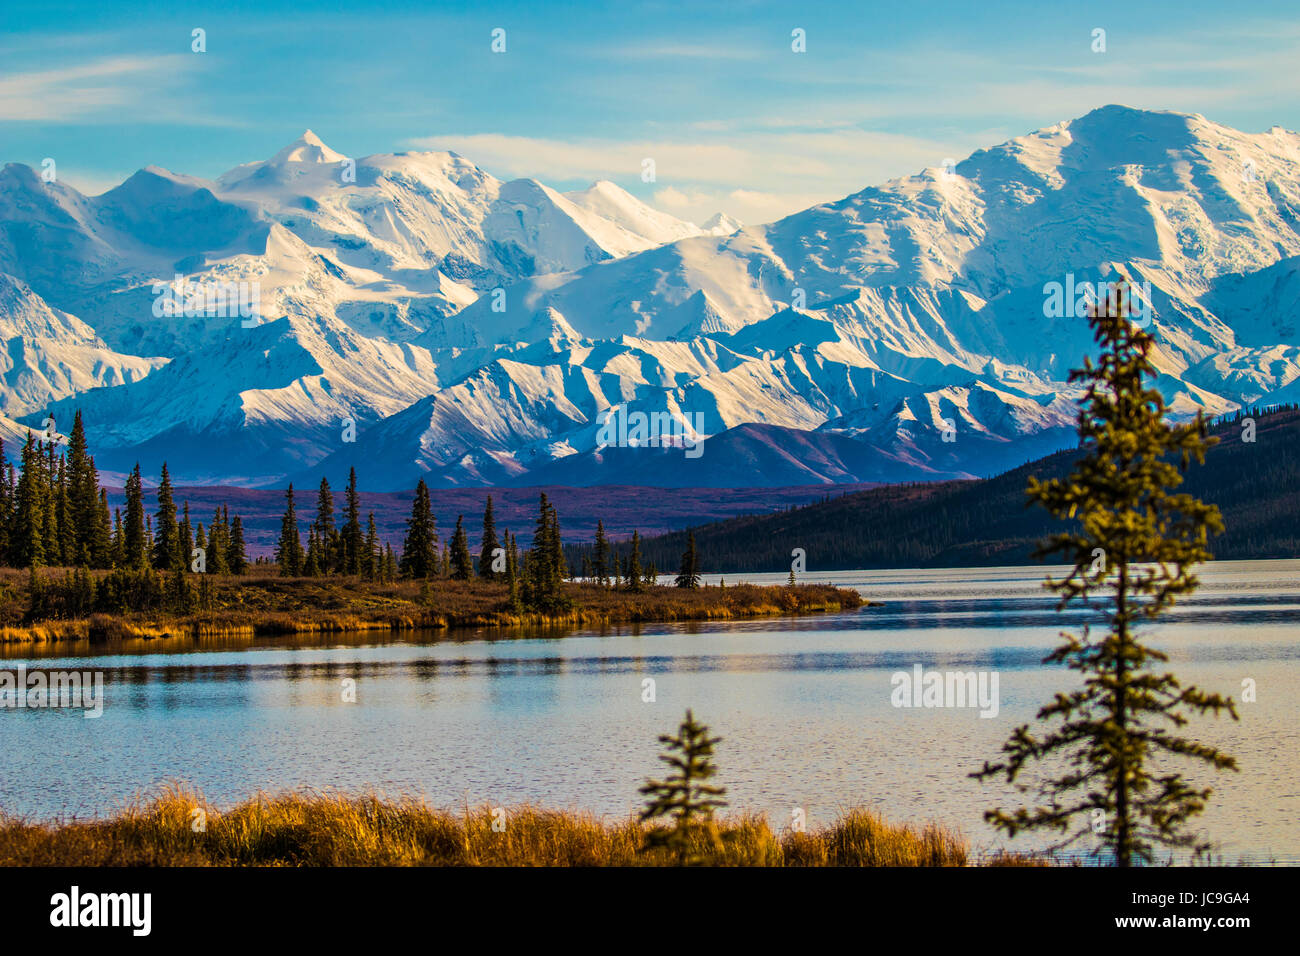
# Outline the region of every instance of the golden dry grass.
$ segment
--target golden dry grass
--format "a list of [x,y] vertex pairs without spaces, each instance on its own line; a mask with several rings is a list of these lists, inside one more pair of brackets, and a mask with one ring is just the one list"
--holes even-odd
[[[304,793],[258,797],[223,811],[208,805],[201,795],[182,787],[174,787],[109,819],[46,824],[0,818],[0,865],[11,866],[586,866],[673,866],[676,860],[662,851],[641,852],[647,827],[632,819],[609,822],[588,814],[520,806],[506,811],[504,829],[493,830],[493,811],[486,807],[456,813],[435,809],[417,800]],[[718,819],[719,846],[700,833],[696,850],[708,866],[965,866],[972,861],[962,836],[936,824],[920,827],[892,824],[870,810],[846,810],[829,826],[804,832],[774,832],[765,817],[747,813]],[[197,810],[205,816],[205,828],[196,829]]]
[[[835,611],[860,607],[863,601],[856,591],[814,584],[795,587],[744,585],[688,590],[661,586],[634,593],[575,582],[564,585],[573,609],[551,614],[509,612],[506,585],[492,582],[439,579],[378,584],[354,578],[281,578],[273,570],[260,569],[243,576],[215,575],[209,576],[211,608],[186,614],[147,612],[92,615],[86,618],[30,621],[27,573],[0,568],[0,644],[230,635],[283,635],[374,630],[396,631],[458,627],[583,626],[648,622],[713,620]],[[60,579],[66,571],[46,569],[41,574]]]

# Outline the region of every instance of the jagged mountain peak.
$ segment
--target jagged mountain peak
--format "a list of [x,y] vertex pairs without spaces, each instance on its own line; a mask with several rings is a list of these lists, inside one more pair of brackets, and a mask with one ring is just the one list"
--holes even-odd
[[740,221],[720,211],[709,218],[701,227],[704,233],[717,236],[730,236],[737,232],[744,227]]
[[[1125,272],[1150,288],[1161,390],[1178,414],[1224,411],[1272,395],[1293,394],[1300,376],[1295,262],[1300,262],[1300,136],[1282,129],[1244,134],[1200,116],[1113,105],[756,227],[717,215],[700,227],[663,213],[608,179],[565,193],[528,177],[503,183],[452,152],[378,154],[348,164],[309,130],[271,159],[242,166],[211,184],[148,166],[120,188],[93,200],[45,183],[25,167],[0,170],[0,268],[31,287],[0,284],[0,309],[10,311],[9,410],[32,417],[56,400],[83,408],[96,445],[124,461],[176,449],[195,480],[219,480],[232,459],[267,481],[323,459],[453,485],[571,474],[602,481],[594,450],[600,417],[612,406],[647,415],[692,416],[709,436],[761,423],[779,444],[796,431],[823,430],[846,455],[862,444],[950,474],[1008,467],[1073,438],[1076,392],[1066,375],[1094,345],[1077,306],[1080,284]],[[151,288],[176,274],[200,281],[259,284],[261,325],[250,329],[235,316],[159,318]],[[111,390],[89,375],[110,349],[118,381],[144,378]],[[338,446],[338,422],[347,416],[364,425],[358,446]],[[133,367],[123,353],[171,357]],[[57,380],[59,362],[84,372]]]
[[337,163],[343,161],[346,157],[327,146],[312,130],[307,129],[296,139],[278,152],[268,161],[276,166],[288,163]]

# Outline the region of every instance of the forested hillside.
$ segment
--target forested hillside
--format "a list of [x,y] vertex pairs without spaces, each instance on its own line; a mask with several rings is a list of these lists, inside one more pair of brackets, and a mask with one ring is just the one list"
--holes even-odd
[[[987,480],[881,487],[775,513],[742,517],[694,528],[702,572],[783,571],[790,567],[792,548],[804,548],[809,571],[856,568],[929,567],[1017,564],[1029,562],[1037,542],[1054,529],[1046,513],[1025,507],[1027,476],[1060,477],[1069,471],[1078,452],[1068,449]],[[1217,559],[1294,557],[1300,555],[1300,409],[1291,406],[1264,413],[1241,415],[1217,423],[1210,432],[1219,438],[1203,466],[1191,466],[1182,489],[1220,506],[1227,530],[1210,545]],[[645,559],[664,569],[676,568],[686,544],[687,530],[644,540],[642,547]],[[1255,422],[1252,442],[1246,420]]]

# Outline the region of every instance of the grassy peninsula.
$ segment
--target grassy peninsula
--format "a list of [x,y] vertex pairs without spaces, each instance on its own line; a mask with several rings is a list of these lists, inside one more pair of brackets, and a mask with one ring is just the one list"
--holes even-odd
[[[258,566],[244,575],[194,575],[194,594],[188,606],[165,600],[136,609],[126,606],[97,611],[96,599],[84,600],[88,582],[92,595],[109,590],[105,582],[111,573],[42,568],[35,577],[40,595],[33,599],[31,574],[13,569],[0,570],[0,642],[103,641],[131,638],[199,637],[228,634],[266,635],[363,630],[401,630],[467,627],[507,627],[554,624],[579,626],[664,621],[698,621],[835,611],[859,607],[864,603],[856,591],[824,585],[762,586],[745,584],[683,588],[648,585],[636,592],[568,580],[559,586],[559,600],[544,609],[512,606],[508,583],[473,579],[402,579],[380,582],[354,577],[284,577],[272,566]],[[160,594],[168,594],[168,573],[158,573]]]

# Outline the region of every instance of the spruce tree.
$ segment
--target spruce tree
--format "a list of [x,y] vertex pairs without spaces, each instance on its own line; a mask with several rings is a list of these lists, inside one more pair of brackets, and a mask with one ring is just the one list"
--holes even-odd
[[552,504],[549,509],[549,524],[547,536],[547,544],[549,549],[548,564],[550,572],[549,587],[551,594],[556,597],[560,596],[562,582],[569,577],[567,563],[563,550],[562,536],[557,511]]
[[152,562],[155,567],[162,569],[172,569],[181,558],[181,546],[178,529],[177,515],[168,468],[164,461],[161,470],[161,476],[156,494],[158,505],[157,518],[154,524],[154,536]]
[[610,576],[610,547],[603,525],[603,521],[598,519],[597,529],[595,535],[594,558],[594,566],[593,570],[599,585],[608,585]]
[[363,573],[363,565],[368,563],[363,549],[365,545],[360,520],[360,506],[355,469],[351,467],[345,497],[345,519],[342,532],[342,572],[349,575],[359,575]]
[[68,470],[65,457],[61,455],[56,463],[55,508],[57,516],[57,547],[60,563],[65,566],[76,564],[77,540],[73,525],[73,514],[68,482]]
[[700,582],[700,577],[698,571],[698,559],[694,534],[689,532],[687,550],[683,553],[679,572],[675,581],[677,588],[698,589]]
[[12,528],[14,517],[14,485],[12,468],[8,465],[4,451],[4,441],[0,438],[0,564],[7,566],[16,566],[11,548]]
[[568,607],[571,602],[563,593],[562,584],[567,574],[557,513],[544,492],[539,497],[539,510],[532,543],[523,566],[521,577],[521,597],[526,606],[553,612]]
[[91,565],[102,559],[102,554],[96,555],[96,539],[99,529],[99,496],[98,477],[93,460],[88,452],[81,410],[76,410],[69,440],[68,467],[69,526],[71,533],[71,561],[78,565]]
[[141,569],[150,567],[146,536],[142,478],[138,461],[126,482],[125,491],[126,502],[123,527],[124,559],[126,566],[135,569]]
[[[112,518],[108,502],[106,489],[99,487],[93,529],[89,543],[89,554],[91,566],[98,568],[107,568],[112,566],[114,562],[112,531]],[[93,457],[90,468],[94,469]]]
[[[1189,712],[1237,715],[1232,699],[1183,686],[1173,673],[1160,671],[1168,656],[1144,643],[1141,630],[1199,586],[1192,567],[1210,558],[1208,535],[1223,530],[1218,509],[1188,494],[1174,492],[1191,462],[1202,463],[1209,444],[1203,417],[1182,426],[1168,423],[1162,393],[1147,384],[1159,374],[1151,359],[1155,339],[1128,321],[1128,287],[1122,283],[1117,293],[1091,311],[1090,322],[1100,349],[1097,363],[1089,357],[1069,378],[1086,386],[1078,424],[1083,454],[1066,480],[1029,478],[1028,497],[1072,527],[1049,538],[1038,556],[1063,555],[1072,568],[1066,577],[1045,582],[1059,597],[1058,609],[1079,605],[1104,612],[1106,633],[1097,639],[1086,624],[1080,634],[1063,634],[1064,641],[1045,660],[1079,672],[1081,684],[1059,694],[1036,715],[1045,728],[1036,734],[1026,725],[1017,728],[1004,746],[1002,759],[973,774],[976,778],[1003,777],[1022,793],[1036,792],[1044,802],[1038,807],[990,811],[985,818],[1009,835],[1042,828],[1063,833],[1061,847],[1091,833],[1098,834],[1102,852],[1121,867],[1152,860],[1156,845],[1208,850],[1184,825],[1203,810],[1212,790],[1194,786],[1172,767],[1178,758],[1188,758],[1221,769],[1236,769],[1234,759],[1216,749],[1173,733],[1187,722]],[[1019,782],[1022,771],[1042,760],[1059,773],[1031,784]]]
[[177,563],[171,571],[169,576],[170,588],[170,596],[173,609],[182,613],[187,613],[193,609],[194,603],[194,595],[189,581],[188,566]]
[[43,445],[38,441],[37,448],[41,463],[40,476],[43,483],[43,493],[45,505],[43,509],[44,524],[41,530],[42,543],[46,564],[56,566],[63,563],[63,557],[60,536],[57,466],[54,454],[55,442],[51,441]]
[[209,531],[209,536],[207,550],[207,572],[214,574],[227,574],[229,570],[228,554],[229,550],[229,531],[227,515],[219,506],[215,510]]
[[190,569],[194,544],[193,532],[188,501],[184,501],[183,518],[179,528],[178,566],[181,571],[186,571]]
[[317,503],[317,516],[312,526],[314,530],[318,549],[316,559],[319,573],[330,573],[335,567],[337,557],[333,547],[335,540],[334,501],[328,480],[322,476],[319,488]]
[[411,517],[407,523],[407,534],[404,542],[400,566],[401,572],[410,577],[420,579],[432,577],[439,572],[436,524],[431,508],[429,491],[424,481],[420,479],[416,488]]
[[450,558],[451,564],[451,577],[456,580],[467,581],[473,577],[474,573],[472,556],[469,549],[467,535],[463,527],[463,516],[458,516],[456,526],[452,537]]
[[47,564],[53,566],[65,564],[60,530],[61,504],[59,497],[58,467],[54,454],[55,443],[51,441],[44,446],[45,454],[42,460],[41,474],[44,481],[45,506],[43,510],[44,524],[42,531],[42,544]]
[[247,571],[248,564],[243,533],[242,518],[236,514],[231,521],[227,558],[227,565],[231,574],[240,575]]
[[553,577],[551,562],[553,553],[550,544],[550,504],[547,496],[543,491],[539,496],[538,516],[535,524],[532,545],[528,552],[524,580],[524,594],[525,602],[531,605],[541,605],[551,596],[550,588]]
[[286,510],[282,518],[280,534],[275,553],[281,576],[298,576],[302,569],[302,546],[297,524],[293,486],[291,482],[286,492]]
[[721,842],[713,821],[714,810],[725,806],[725,788],[707,783],[717,774],[713,761],[714,747],[722,738],[710,737],[708,728],[694,719],[692,712],[688,709],[676,735],[661,734],[658,739],[666,750],[659,758],[673,770],[664,780],[648,779],[638,792],[648,797],[646,809],[639,815],[642,823],[668,817],[674,825],[670,828],[656,827],[648,831],[643,849],[664,848],[673,853],[683,866],[703,862],[703,857],[694,850],[698,835],[708,841],[715,852],[721,850]]
[[626,589],[632,592],[639,592],[643,590],[644,586],[641,563],[639,531],[634,530],[631,545],[631,550],[627,561],[626,580]]
[[368,580],[375,580],[378,576],[377,563],[380,559],[377,531],[373,512],[369,512],[367,527],[363,549],[361,556],[360,573]]
[[510,611],[517,614],[523,611],[523,605],[520,585],[518,545],[515,537],[507,531],[506,536],[506,574],[508,593],[508,606]]
[[15,515],[12,546],[16,564],[36,568],[46,565],[45,534],[45,514],[47,491],[42,457],[33,434],[29,429],[21,455],[21,471],[15,492]]
[[313,577],[319,576],[322,572],[322,566],[323,556],[321,552],[320,536],[314,523],[308,530],[308,542],[303,569],[304,576]]
[[488,494],[486,501],[483,519],[483,527],[478,570],[479,576],[486,580],[494,579],[499,576],[493,568],[495,553],[501,546],[496,533],[493,499]]
[[113,567],[118,568],[126,567],[126,547],[124,537],[121,512],[121,508],[114,508],[112,544],[111,558]]

